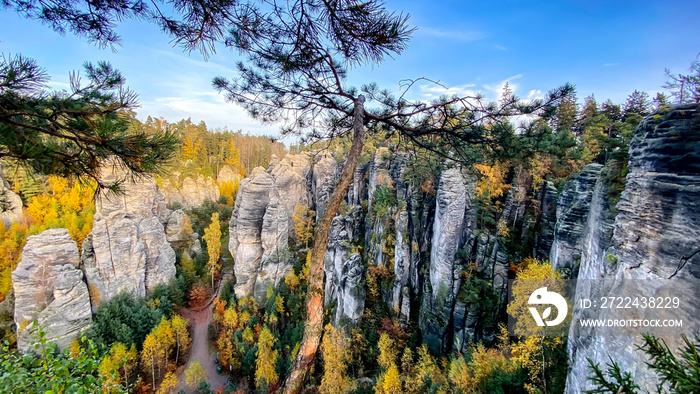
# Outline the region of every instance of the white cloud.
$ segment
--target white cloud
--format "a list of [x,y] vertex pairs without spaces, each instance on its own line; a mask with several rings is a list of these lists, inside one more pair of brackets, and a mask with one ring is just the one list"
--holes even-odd
[[494,84],[482,84],[483,88],[491,92],[495,95],[494,99],[500,97],[501,93],[502,93],[506,83],[508,83],[511,90],[514,94],[518,88],[518,84],[513,83],[512,81],[521,78],[523,74],[517,74],[499,82],[500,83]]
[[498,50],[503,51],[507,50],[507,48],[503,46],[498,44],[494,44],[494,49]]
[[140,119],[144,119],[148,116],[162,117],[172,122],[185,118],[191,118],[194,123],[204,121],[209,128],[227,128],[232,131],[241,130],[252,134],[279,135],[279,127],[274,125],[263,125],[249,117],[242,108],[232,103],[226,103],[222,96],[212,92],[205,92],[201,94],[191,93],[177,97],[167,97],[157,98],[152,101],[145,101],[141,103],[141,107],[137,110]]
[[535,90],[530,90],[527,97],[528,100],[539,99],[543,98],[542,93],[543,93],[541,90],[537,89]]
[[606,67],[610,67],[619,65],[621,63],[604,63],[603,66]]
[[446,30],[437,28],[427,27],[420,27],[418,30],[418,34],[422,34],[428,36],[440,38],[446,38],[455,40],[459,41],[468,42],[477,41],[485,38],[485,34],[481,32],[472,30]]
[[433,99],[444,95],[451,96],[455,95],[458,96],[472,96],[476,94],[476,91],[469,88],[475,87],[475,84],[467,84],[454,86],[450,87],[446,86],[442,86],[437,84],[424,84],[419,86],[420,95],[428,99]]

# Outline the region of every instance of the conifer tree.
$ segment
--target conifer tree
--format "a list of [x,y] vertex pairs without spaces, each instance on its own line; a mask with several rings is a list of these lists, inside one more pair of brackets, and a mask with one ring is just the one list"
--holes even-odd
[[154,134],[149,134],[131,129],[129,125],[129,113],[137,104],[137,95],[124,87],[125,80],[120,73],[105,62],[84,64],[87,84],[75,72],[71,75],[69,93],[48,91],[48,74],[33,60],[19,55],[11,58],[0,56],[0,158],[7,164],[40,174],[78,177],[84,180],[93,180],[101,186],[119,191],[120,181],[110,185],[101,184],[99,169],[111,156],[116,158],[116,165],[124,167],[136,175],[162,172],[165,163],[172,157],[178,139],[167,130]]

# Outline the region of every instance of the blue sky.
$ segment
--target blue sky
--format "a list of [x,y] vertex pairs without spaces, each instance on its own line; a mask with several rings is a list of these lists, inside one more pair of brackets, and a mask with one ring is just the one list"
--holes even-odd
[[[665,80],[664,68],[684,73],[700,51],[700,1],[537,1],[533,0],[473,1],[441,0],[437,1],[387,1],[386,8],[411,14],[410,22],[418,28],[405,53],[378,65],[352,69],[349,84],[376,82],[381,86],[397,91],[399,79],[426,77],[439,81],[445,88],[420,83],[413,88],[409,98],[425,100],[443,93],[466,94],[480,90],[493,99],[507,80],[515,89],[515,93],[524,98],[539,96],[548,90],[567,82],[577,85],[579,100],[594,92],[599,102],[609,98],[620,104],[635,89],[647,91],[653,97]],[[141,106],[138,110],[139,117],[161,116],[171,121],[189,117],[196,122],[203,120],[210,126],[255,133],[278,134],[275,125],[261,125],[252,120],[237,106],[226,102],[210,87],[213,76],[234,76],[235,53],[222,48],[206,62],[198,52],[184,53],[153,25],[136,21],[123,22],[118,29],[123,41],[117,52],[100,48],[70,34],[61,36],[39,22],[21,19],[14,11],[0,11],[0,51],[6,55],[19,53],[36,59],[51,74],[53,87],[59,89],[67,87],[69,71],[80,69],[85,61],[107,60],[124,74],[130,88],[139,94]]]

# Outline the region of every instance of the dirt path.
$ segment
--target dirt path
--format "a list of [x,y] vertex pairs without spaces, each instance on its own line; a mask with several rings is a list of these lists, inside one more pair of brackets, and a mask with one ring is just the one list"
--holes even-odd
[[208,307],[203,310],[197,312],[186,309],[182,309],[182,315],[190,320],[190,323],[193,328],[193,334],[188,362],[180,372],[179,379],[180,383],[178,390],[183,389],[188,392],[192,391],[195,389],[186,385],[186,377],[184,371],[189,367],[192,362],[196,361],[200,362],[203,369],[207,371],[207,375],[206,379],[210,384],[212,391],[224,385],[228,382],[228,377],[217,373],[214,355],[210,355],[207,334],[208,326],[212,318],[212,308]]

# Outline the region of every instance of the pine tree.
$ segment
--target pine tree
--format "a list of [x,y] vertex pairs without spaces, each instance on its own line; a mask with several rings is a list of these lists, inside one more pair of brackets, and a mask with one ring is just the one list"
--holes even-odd
[[117,164],[131,170],[135,175],[162,172],[165,164],[172,156],[178,139],[168,131],[151,135],[130,129],[127,112],[137,106],[136,95],[124,87],[124,78],[106,62],[86,63],[85,68],[88,84],[82,84],[77,72],[71,75],[70,92],[50,92],[47,87],[48,75],[35,61],[18,55],[12,58],[0,57],[0,158],[6,161],[6,165],[20,167],[34,173],[67,177],[72,176],[97,182],[99,186],[117,191],[121,182],[108,185],[102,184],[99,175],[100,167],[113,157],[117,159]]
[[636,90],[628,96],[624,108],[625,118],[631,114],[637,114],[643,116],[648,115],[651,111],[651,103],[649,99],[649,95],[645,92]]

